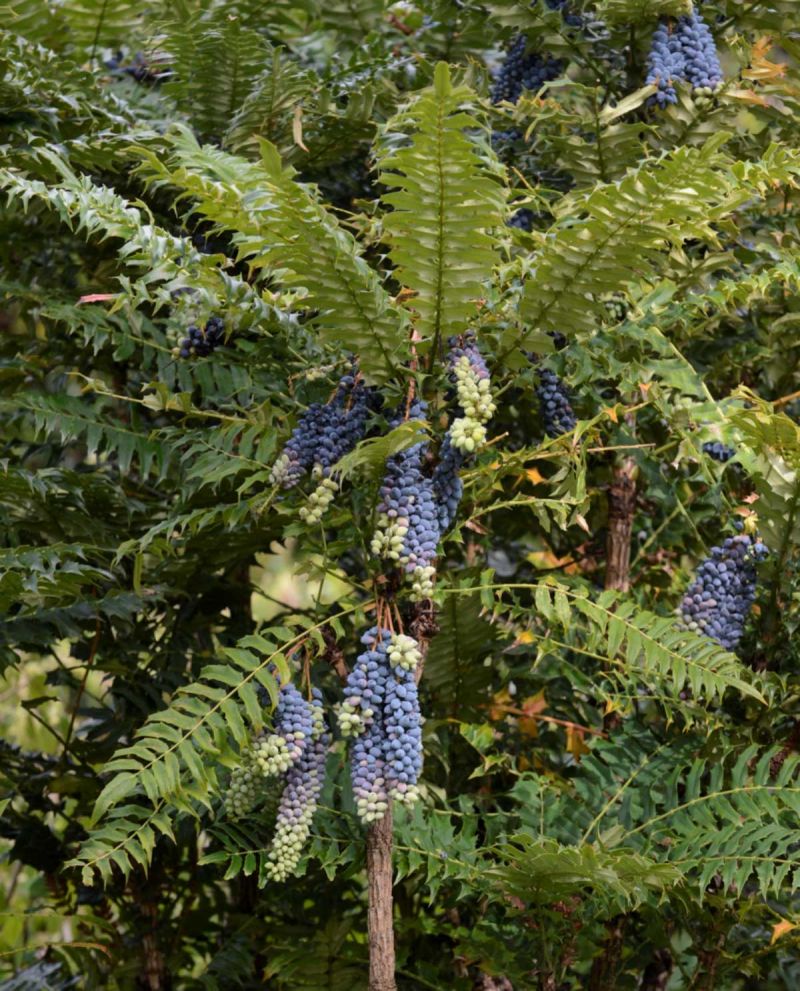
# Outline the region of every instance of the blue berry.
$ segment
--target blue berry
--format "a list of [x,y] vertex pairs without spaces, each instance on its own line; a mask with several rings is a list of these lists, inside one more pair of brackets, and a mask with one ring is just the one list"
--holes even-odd
[[742,533],[728,538],[719,546],[714,547],[698,568],[695,580],[690,586],[681,603],[680,610],[684,625],[689,629],[707,635],[728,650],[734,650],[742,637],[744,625],[755,598],[757,578],[756,563],[765,559],[769,552],[765,545],[750,535]]
[[659,88],[653,99],[661,108],[677,103],[677,94],[672,80],[685,78],[685,63],[679,38],[667,22],[661,22],[654,33],[648,58],[648,74],[646,80],[647,84],[657,84]]
[[321,695],[318,689],[312,689],[311,716],[311,738],[300,757],[288,771],[285,785],[279,804],[275,831],[268,857],[266,873],[272,880],[282,881],[294,871],[309,835],[312,820],[324,782],[325,765],[331,738],[325,724]]
[[520,33],[512,42],[491,90],[491,100],[494,105],[504,101],[516,103],[524,89],[536,93],[546,82],[554,80],[563,73],[564,65],[563,61],[535,52],[527,52],[527,38]]
[[550,9],[560,11],[566,24],[573,27],[583,27],[583,19],[581,15],[569,12],[569,0],[546,0],[547,5]]
[[648,58],[647,84],[657,84],[659,88],[652,100],[662,108],[677,103],[677,94],[674,84],[675,79],[689,82],[694,92],[700,95],[706,95],[714,92],[722,82],[723,75],[714,40],[710,30],[700,14],[694,12],[690,15],[680,17],[674,27],[666,21],[661,22],[654,33]]
[[704,443],[702,448],[703,452],[709,455],[713,459],[724,464],[736,455],[736,451],[732,448],[718,441]]
[[176,352],[181,358],[185,359],[193,356],[198,357],[208,357],[220,346],[224,343],[224,323],[220,317],[211,317],[202,329],[194,324],[187,328],[186,336],[182,339]]
[[358,815],[366,824],[383,818],[391,798],[411,804],[417,797],[417,782],[422,765],[421,718],[414,672],[420,656],[416,641],[402,634],[394,636],[388,631],[372,627],[360,640],[366,648],[357,659],[345,686],[345,700],[340,709],[339,724],[344,736],[353,738],[350,748],[351,777]]
[[521,208],[515,212],[507,222],[507,226],[521,230],[530,233],[533,229],[535,215],[532,210],[525,208]]
[[309,521],[315,521],[329,504],[337,488],[327,481],[336,462],[363,438],[373,395],[354,370],[341,378],[334,396],[329,404],[313,403],[306,411],[271,469],[271,480],[285,489],[294,487],[307,471],[311,470],[320,484],[302,515]]
[[546,368],[542,368],[539,372],[539,384],[536,388],[536,393],[539,400],[543,427],[546,434],[551,437],[557,437],[574,429],[577,423],[569,398],[567,388],[554,372]]
[[456,514],[463,492],[463,484],[459,474],[466,457],[464,453],[451,444],[449,434],[445,438],[441,447],[439,461],[433,473],[433,483],[436,499],[440,531],[443,533],[448,530]]

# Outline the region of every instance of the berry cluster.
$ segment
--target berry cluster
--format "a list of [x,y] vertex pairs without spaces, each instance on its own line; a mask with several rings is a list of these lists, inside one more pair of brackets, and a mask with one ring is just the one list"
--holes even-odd
[[723,75],[714,40],[710,30],[700,14],[694,12],[690,15],[680,17],[675,25],[661,21],[654,34],[648,59],[647,84],[657,84],[659,88],[653,99],[661,108],[678,102],[674,83],[675,79],[688,81],[697,95],[707,95],[713,93],[722,82]]
[[521,208],[516,211],[507,222],[507,226],[530,233],[533,229],[535,215],[533,211],[527,208]]
[[734,449],[718,441],[704,443],[702,448],[703,452],[707,454],[713,459],[721,463],[725,463],[735,456],[736,452]]
[[300,508],[299,515],[302,520],[310,525],[320,521],[338,491],[338,484],[334,479],[327,477],[322,480],[314,491],[310,494],[306,505]]
[[434,470],[433,479],[440,531],[443,533],[448,530],[456,514],[463,492],[463,483],[460,477],[460,470],[466,458],[465,454],[453,445],[448,433],[443,442],[440,451],[439,461]]
[[582,16],[576,13],[569,12],[569,8],[570,0],[546,0],[547,5],[550,9],[560,11],[566,24],[573,27],[582,27],[584,23]]
[[723,74],[713,35],[700,14],[694,11],[691,15],[680,18],[678,29],[685,66],[685,77],[695,92],[701,95],[709,95],[717,89],[723,80]]
[[115,55],[104,61],[104,66],[115,75],[128,75],[138,83],[159,84],[163,79],[171,74],[152,66],[141,52],[135,53],[131,62],[125,63],[123,53],[120,49]]
[[272,880],[281,881],[286,879],[295,869],[310,832],[311,823],[324,782],[326,758],[330,743],[330,736],[325,723],[321,694],[318,689],[313,689],[310,709],[312,726],[310,739],[300,756],[288,771],[285,785],[278,808],[276,826],[267,862],[266,873]]
[[[438,514],[433,481],[422,472],[427,446],[421,443],[413,445],[388,459],[380,493],[377,527],[371,542],[372,553],[400,564],[413,579],[412,596],[417,599],[428,598],[432,592],[435,569],[433,563],[439,538]],[[425,419],[428,404],[421,400],[414,400],[409,411],[409,419]],[[399,412],[390,425],[396,426],[405,418]]]
[[523,137],[523,132],[517,129],[511,129],[500,131],[492,131],[491,136],[491,143],[494,150],[500,155],[508,153],[508,145],[518,141]]
[[539,383],[536,388],[536,393],[540,403],[543,426],[545,433],[550,437],[557,437],[564,433],[571,431],[575,428],[577,421],[571,406],[567,389],[565,385],[553,371],[543,367],[539,372]]
[[422,764],[421,717],[414,673],[420,659],[418,644],[413,638],[373,627],[360,638],[366,649],[359,655],[347,681],[344,701],[339,714],[339,725],[344,736],[353,738],[350,750],[351,778],[359,817],[367,824],[383,818],[391,799],[410,804],[417,798],[417,783]]
[[491,395],[491,382],[486,364],[476,345],[474,334],[469,333],[460,338],[454,337],[449,339],[450,350],[448,357],[450,376],[456,387],[458,402],[464,415],[454,420],[448,434],[451,445],[462,453],[471,454],[485,441],[486,435],[485,425],[492,416],[496,408]]
[[314,403],[307,409],[272,467],[270,475],[271,482],[287,489],[294,487],[308,470],[319,484],[309,497],[307,505],[301,508],[300,515],[306,523],[316,523],[321,519],[338,490],[338,484],[331,476],[332,467],[363,438],[374,394],[362,381],[355,366],[351,372],[341,378],[333,398],[329,403]]
[[182,339],[178,347],[173,353],[177,353],[181,358],[186,359],[193,356],[200,357],[208,357],[220,346],[224,343],[224,323],[220,317],[211,317],[202,329],[195,325],[191,325],[187,331],[187,336]]
[[729,651],[735,649],[741,638],[745,622],[755,598],[757,578],[756,564],[769,554],[764,544],[746,533],[727,538],[721,546],[713,547],[710,554],[701,564],[694,579],[679,607],[683,622],[687,628],[707,635]]
[[241,755],[241,762],[232,772],[227,803],[231,815],[237,818],[248,813],[260,802],[263,792],[264,780],[285,773],[300,759],[304,752],[313,730],[313,716],[311,706],[292,684],[281,685],[279,701],[274,714],[274,724],[272,732],[262,732]]
[[516,103],[524,89],[535,93],[547,82],[554,80],[563,72],[564,65],[562,61],[540,53],[527,51],[527,38],[521,34],[515,37],[499,71],[491,90],[491,100],[494,105],[504,101]]
[[[400,564],[412,578],[412,599],[418,601],[432,595],[435,572],[434,561],[439,540],[454,518],[463,490],[459,471],[465,459],[485,441],[485,424],[494,412],[489,372],[475,342],[475,334],[469,333],[459,337],[450,338],[448,364],[462,414],[453,421],[442,445],[439,462],[431,475],[427,474],[427,444],[417,444],[388,459],[381,489],[376,529],[371,542],[372,553]],[[428,404],[417,398],[409,410],[410,418],[425,418]],[[404,418],[401,411],[394,418],[392,426],[398,425]]]

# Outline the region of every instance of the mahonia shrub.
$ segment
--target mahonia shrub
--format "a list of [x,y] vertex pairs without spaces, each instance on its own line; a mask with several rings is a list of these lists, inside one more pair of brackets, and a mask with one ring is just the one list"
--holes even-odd
[[0,988],[378,991],[627,991],[795,988],[800,980],[796,895],[800,588],[799,76],[795,0],[529,0],[388,2],[11,0],[3,7],[0,286],[0,611]]

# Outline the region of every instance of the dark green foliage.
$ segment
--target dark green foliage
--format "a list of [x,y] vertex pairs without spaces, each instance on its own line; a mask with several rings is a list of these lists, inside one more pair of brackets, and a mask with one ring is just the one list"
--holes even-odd
[[[589,0],[561,3],[349,2],[10,0],[0,34],[0,672],[0,988],[352,990],[367,988],[365,837],[354,800],[347,748],[337,729],[297,875],[277,884],[271,859],[281,790],[265,786],[258,809],[233,819],[225,806],[230,782],[255,736],[270,733],[279,684],[289,678],[305,699],[319,689],[331,728],[365,629],[401,631],[428,647],[419,684],[424,761],[417,804],[393,809],[398,989],[552,991],[632,991],[653,987],[769,991],[798,986],[800,607],[799,247],[800,93],[795,2],[702,4],[725,77],[710,95],[679,84],[671,105],[654,108],[646,58],[654,30],[691,14],[689,0]],[[419,490],[451,501],[425,512],[439,519],[434,599],[413,603],[398,571],[370,552],[387,464],[413,457]],[[741,522],[770,552],[752,565],[736,654],[680,624],[679,607],[704,558]],[[475,452],[439,466],[460,401],[447,369],[447,339],[473,333],[491,376],[494,410]],[[357,431],[315,453],[293,491],[279,490],[271,469],[297,426],[332,404]],[[540,93],[513,87],[515,103],[493,100],[492,82],[504,52],[520,38],[559,69]],[[629,592],[606,590],[608,549],[619,537],[619,473],[632,480]],[[575,399],[574,417],[542,437],[540,367]],[[708,443],[722,436],[737,460],[724,469]],[[308,511],[322,482],[330,483],[326,515]],[[191,326],[191,358],[179,356]]]

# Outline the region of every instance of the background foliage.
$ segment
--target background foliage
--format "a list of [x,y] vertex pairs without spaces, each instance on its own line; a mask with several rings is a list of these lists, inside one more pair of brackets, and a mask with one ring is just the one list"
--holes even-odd
[[[380,578],[367,548],[383,460],[403,436],[366,441],[346,462],[346,487],[321,528],[298,522],[299,497],[277,498],[268,468],[303,409],[330,394],[352,351],[392,405],[406,393],[412,332],[435,439],[448,403],[440,349],[447,334],[473,327],[490,362],[498,407],[487,448],[467,470],[459,520],[443,542],[436,596],[439,623],[421,682],[426,758],[421,803],[396,815],[396,927],[401,988],[620,988],[794,989],[800,979],[797,829],[798,666],[800,505],[798,192],[800,83],[795,2],[708,0],[701,6],[719,44],[727,81],[715,98],[694,100],[687,88],[665,114],[649,107],[645,60],[657,15],[683,12],[683,0],[574,2],[580,29],[543,4],[289,0],[9,1],[0,33],[0,293],[0,590],[2,667],[0,969],[10,988],[366,988],[364,834],[354,815],[341,740],[332,747],[323,801],[298,879],[264,884],[269,816],[232,824],[220,814],[229,767],[264,717],[256,687],[274,695],[274,670],[320,686],[330,708],[342,697],[332,640],[352,663]],[[674,626],[674,611],[701,557],[752,512],[772,555],[760,568],[760,594],[738,657]],[[490,78],[517,31],[565,62],[563,76],[515,104],[490,105]],[[604,591],[609,489],[621,464],[636,477],[630,592]],[[545,438],[536,402],[533,350],[570,385],[579,424],[572,435]],[[183,362],[172,353],[188,324],[221,315],[229,337],[214,357]],[[702,451],[710,439],[734,445],[738,457],[722,466]],[[522,206],[534,212],[530,234],[504,224]],[[568,335],[556,353],[549,331]]]

